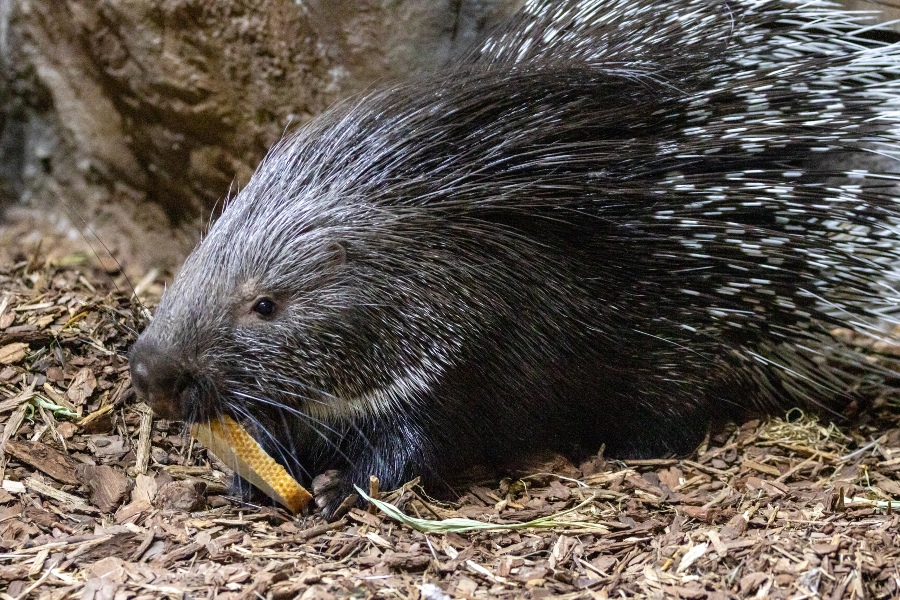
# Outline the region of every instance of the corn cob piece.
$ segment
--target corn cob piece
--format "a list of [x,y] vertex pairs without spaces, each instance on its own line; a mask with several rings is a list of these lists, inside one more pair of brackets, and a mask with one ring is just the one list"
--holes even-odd
[[270,456],[263,449],[238,422],[226,415],[220,415],[205,423],[196,423],[191,426],[191,434],[220,460],[249,482],[294,513],[302,511],[312,498],[311,494],[305,489],[278,463]]

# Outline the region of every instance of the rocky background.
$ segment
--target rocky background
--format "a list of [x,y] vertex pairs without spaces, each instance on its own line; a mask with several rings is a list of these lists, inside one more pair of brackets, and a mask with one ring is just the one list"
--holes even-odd
[[0,0],[0,199],[7,227],[52,231],[76,241],[84,235],[98,248],[97,237],[117,259],[142,271],[151,266],[173,267],[189,249],[218,202],[245,183],[266,151],[286,130],[311,118],[335,102],[380,81],[406,77],[442,65],[521,2],[509,0]]

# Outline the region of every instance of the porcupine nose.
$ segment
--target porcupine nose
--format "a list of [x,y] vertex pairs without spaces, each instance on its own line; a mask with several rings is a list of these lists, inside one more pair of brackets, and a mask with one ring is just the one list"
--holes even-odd
[[184,420],[185,414],[184,392],[190,384],[190,376],[179,361],[172,358],[153,343],[139,338],[131,352],[129,359],[132,384],[138,395],[146,401],[157,416],[172,420]]

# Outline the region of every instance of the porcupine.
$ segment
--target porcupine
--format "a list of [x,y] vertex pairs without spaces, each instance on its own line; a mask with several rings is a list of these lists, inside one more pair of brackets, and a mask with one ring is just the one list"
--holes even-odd
[[350,489],[375,474],[387,488],[419,476],[434,489],[476,464],[501,465],[545,449],[575,455],[605,446],[611,456],[651,456],[691,450],[717,421],[787,406],[823,407],[838,412],[857,397],[853,383],[873,367],[828,332],[838,326],[870,332],[897,306],[894,270],[900,256],[893,168],[898,140],[898,47],[864,14],[846,12],[824,2],[783,0],[534,0],[450,69],[366,94],[337,106],[276,145],[184,264],[130,355],[134,385],[162,415],[198,422],[224,412],[247,424],[262,445],[302,482],[327,472],[316,501],[329,513]]

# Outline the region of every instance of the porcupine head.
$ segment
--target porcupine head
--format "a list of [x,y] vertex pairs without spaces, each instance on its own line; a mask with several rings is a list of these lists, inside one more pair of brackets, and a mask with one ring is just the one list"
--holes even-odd
[[[843,395],[844,379],[820,369],[826,329],[877,308],[876,275],[898,259],[895,226],[872,224],[897,219],[893,199],[832,168],[810,166],[810,154],[844,156],[869,143],[896,142],[896,113],[884,108],[890,96],[877,86],[881,70],[897,63],[896,50],[852,37],[856,18],[830,9],[781,2],[676,0],[661,10],[652,1],[528,2],[522,13],[447,71],[346,102],[278,143],[182,267],[131,354],[133,381],[158,414],[191,422],[227,414],[244,423],[263,446],[300,480],[331,472],[316,501],[327,510],[373,473],[389,488],[417,476],[436,487],[474,463],[498,464],[534,450],[594,451],[604,442],[613,454],[643,455],[690,449],[713,418],[752,406],[806,401],[814,393]],[[797,25],[815,21],[823,34]]]

